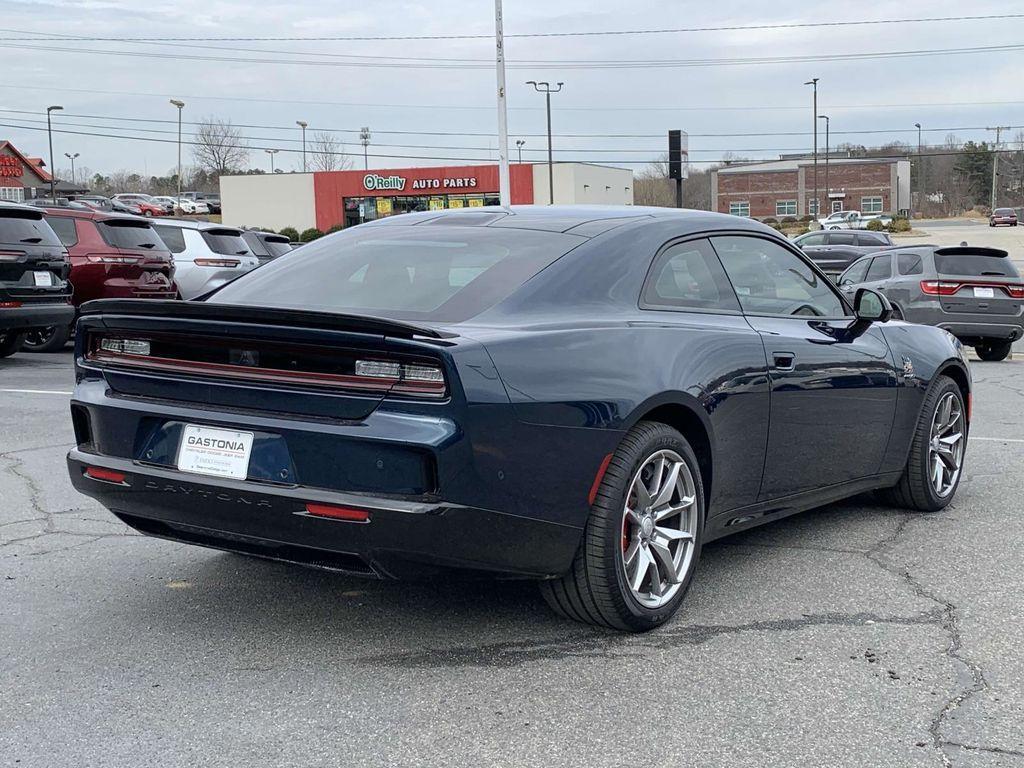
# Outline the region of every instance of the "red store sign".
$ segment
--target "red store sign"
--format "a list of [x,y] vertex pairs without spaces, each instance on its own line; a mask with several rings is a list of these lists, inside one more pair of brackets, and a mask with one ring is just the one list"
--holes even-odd
[[10,178],[11,177],[19,177],[23,176],[24,170],[21,162],[15,157],[7,155],[0,155],[0,177]]

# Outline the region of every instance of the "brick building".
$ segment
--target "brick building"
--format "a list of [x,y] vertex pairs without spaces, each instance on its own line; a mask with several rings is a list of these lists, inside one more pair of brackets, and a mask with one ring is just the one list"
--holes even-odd
[[[800,157],[772,161],[733,165],[711,171],[711,197],[715,211],[761,219],[770,217],[817,215],[814,197],[814,158]],[[905,158],[830,158],[828,164],[828,189],[826,189],[826,166],[824,156],[818,156],[818,194],[821,217],[840,210],[859,210],[865,213],[899,213],[910,208],[910,160]]]

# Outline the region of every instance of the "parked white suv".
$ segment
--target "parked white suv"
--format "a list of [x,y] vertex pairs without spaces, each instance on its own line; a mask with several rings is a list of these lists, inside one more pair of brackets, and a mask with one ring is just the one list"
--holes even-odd
[[257,267],[259,262],[242,237],[242,230],[207,222],[161,219],[154,222],[153,227],[171,251],[175,269],[175,278],[182,298],[188,300],[204,294]]

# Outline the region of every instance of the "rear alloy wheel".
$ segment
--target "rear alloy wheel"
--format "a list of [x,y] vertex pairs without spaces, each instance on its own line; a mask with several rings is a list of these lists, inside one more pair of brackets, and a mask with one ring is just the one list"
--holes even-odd
[[937,511],[945,507],[953,498],[961,478],[967,440],[968,427],[963,396],[957,384],[947,376],[939,376],[926,396],[915,431],[907,464],[897,485],[882,492],[883,498],[892,505],[928,512]]
[[24,338],[24,334],[10,331],[0,332],[0,359],[14,354],[20,350]]
[[642,421],[627,434],[610,462],[596,496],[581,545],[570,571],[559,579],[541,582],[542,593],[555,610],[573,620],[628,631],[647,631],[662,624],[673,616],[688,590],[699,558],[704,519],[704,492],[695,455],[682,434],[664,424]]
[[981,360],[994,362],[1004,360],[1009,354],[1011,350],[1012,342],[1008,341],[1001,341],[988,339],[975,346],[975,350]]
[[25,335],[23,346],[24,351],[31,352],[47,353],[60,351],[65,347],[71,330],[68,326],[50,326],[43,328],[30,329]]

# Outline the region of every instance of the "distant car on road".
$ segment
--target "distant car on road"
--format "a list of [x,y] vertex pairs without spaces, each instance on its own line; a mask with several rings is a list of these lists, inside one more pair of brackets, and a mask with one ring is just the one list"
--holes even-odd
[[259,260],[260,266],[276,258],[293,250],[292,246],[288,238],[282,235],[255,230],[244,230],[242,237]]
[[989,217],[989,227],[1005,225],[1016,227],[1018,224],[1018,218],[1015,210],[1011,208],[996,208]]
[[175,267],[175,277],[181,298],[188,300],[197,297],[225,284],[259,266],[259,262],[243,238],[241,230],[213,223],[196,221],[162,219],[153,223],[154,228],[172,253]]
[[3,203],[0,207],[0,358],[9,356],[21,349],[25,334],[37,328],[58,324],[68,325],[74,317],[74,309],[70,303],[72,289],[68,277],[70,267],[67,251],[51,227],[44,219],[42,210],[28,206]]
[[893,221],[891,216],[882,214],[863,214],[859,211],[853,210],[836,212],[825,218],[817,219],[823,229],[829,230],[852,229],[866,229],[869,222],[875,220],[886,226]]
[[[45,219],[68,251],[71,266],[70,279],[74,286],[73,303],[76,309],[87,301],[102,298],[149,298],[174,299],[178,293],[174,281],[171,255],[147,220],[121,214],[56,208],[45,211]],[[37,328],[27,333],[23,345],[25,351],[52,352],[63,349],[72,329],[68,322]]]
[[859,288],[869,288],[884,294],[892,304],[896,315],[911,322],[937,326],[947,330],[967,345],[973,346],[981,360],[998,361],[1008,357],[1013,342],[1024,336],[1024,283],[1006,252],[998,249],[966,246],[944,247],[923,245],[898,248],[862,258],[849,267],[837,281],[842,291],[851,297]]
[[829,276],[836,276],[841,273],[857,259],[864,255],[893,246],[893,241],[887,233],[863,230],[855,231],[824,231],[809,232],[795,238],[794,242]]

